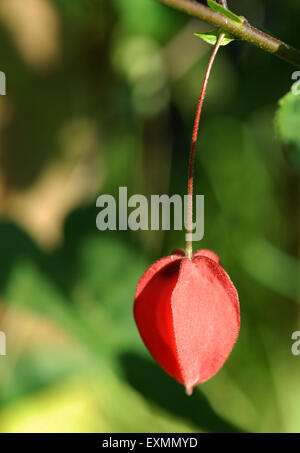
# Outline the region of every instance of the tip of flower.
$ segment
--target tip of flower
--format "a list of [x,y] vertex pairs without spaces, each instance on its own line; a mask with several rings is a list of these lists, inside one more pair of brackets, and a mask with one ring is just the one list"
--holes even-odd
[[186,394],[189,396],[191,396],[193,391],[193,387],[191,386],[189,387],[185,387]]

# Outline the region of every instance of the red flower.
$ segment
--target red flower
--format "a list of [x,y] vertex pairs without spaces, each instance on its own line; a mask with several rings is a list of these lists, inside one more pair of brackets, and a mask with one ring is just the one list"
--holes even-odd
[[217,373],[228,357],[237,339],[240,326],[238,294],[231,280],[221,265],[217,256],[209,250],[201,250],[194,253],[192,259],[187,258],[182,250],[176,250],[173,255],[161,259],[152,265],[144,274],[138,282],[134,304],[134,317],[141,336],[146,346],[154,358],[166,372],[179,382],[185,386],[187,394],[191,394],[194,386],[207,380]]

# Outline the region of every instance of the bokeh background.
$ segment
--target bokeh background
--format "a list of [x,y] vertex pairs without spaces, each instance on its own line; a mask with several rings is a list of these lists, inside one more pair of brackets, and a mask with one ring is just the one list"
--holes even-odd
[[[263,432],[300,431],[300,357],[291,355],[292,332],[300,328],[299,305],[299,211],[298,154],[281,145],[274,121],[278,100],[291,89],[293,67],[247,44],[235,42],[222,49],[213,69],[202,118],[196,164],[196,193],[205,194],[205,238],[193,247],[215,250],[238,289],[241,303],[241,335],[227,363],[213,379],[195,389],[191,397],[159,368],[143,346],[133,321],[132,306],[137,280],[151,263],[184,244],[184,232],[101,232],[96,229],[96,197],[102,193],[118,195],[118,186],[127,186],[129,194],[185,194],[188,157],[195,108],[211,47],[192,34],[209,30],[209,26],[150,0],[0,0],[0,68],[7,76],[7,95],[0,98],[0,328],[7,336],[7,356],[0,356],[0,432]],[[229,0],[230,8],[261,28],[299,48],[299,1]]]

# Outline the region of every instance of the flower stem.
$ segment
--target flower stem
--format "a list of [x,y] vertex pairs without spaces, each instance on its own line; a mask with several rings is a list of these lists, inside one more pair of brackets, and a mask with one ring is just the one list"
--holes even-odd
[[195,154],[197,142],[199,126],[203,103],[210,74],[215,58],[225,34],[221,33],[216,43],[208,64],[205,75],[199,99],[194,123],[192,139],[189,162],[188,181],[188,196],[187,219],[187,227],[188,239],[186,243],[186,256],[191,259],[192,255],[192,242],[193,212],[193,186],[194,172]]

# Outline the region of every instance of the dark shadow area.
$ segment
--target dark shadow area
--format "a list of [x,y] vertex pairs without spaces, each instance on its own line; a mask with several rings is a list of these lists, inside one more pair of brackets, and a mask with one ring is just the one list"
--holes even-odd
[[[41,249],[37,243],[21,228],[12,222],[6,221],[0,222],[0,290],[2,297],[5,292],[7,284],[14,269],[18,262],[23,261],[33,262],[37,268],[41,270],[60,290],[64,295],[68,295],[74,281],[78,275],[77,269],[78,265],[77,249],[74,243],[64,245],[55,252],[49,253]],[[80,239],[77,235],[77,244]]]
[[41,263],[43,261],[42,254],[38,247],[28,234],[23,231],[22,229],[11,222],[6,222],[4,221],[0,223],[0,290],[4,289],[6,284],[9,279],[11,271],[12,271],[17,260],[21,258],[25,259],[30,258],[37,262]]
[[189,397],[186,395],[182,386],[167,375],[159,366],[140,356],[132,352],[128,352],[120,355],[120,361],[125,377],[130,385],[148,399],[174,415],[185,419],[202,430],[222,433],[243,432],[240,428],[232,424],[217,414],[211,406],[207,398],[197,390]]
[[9,281],[10,274],[16,264],[20,259],[31,260],[51,279],[64,295],[69,295],[74,283],[80,276],[78,250],[82,240],[93,234],[98,234],[100,239],[102,233],[97,231],[95,222],[97,211],[95,206],[84,206],[86,207],[76,209],[69,214],[64,225],[64,241],[55,251],[48,252],[40,248],[31,236],[19,226],[13,222],[4,220],[0,222],[0,291],[4,290],[7,282]]

